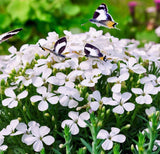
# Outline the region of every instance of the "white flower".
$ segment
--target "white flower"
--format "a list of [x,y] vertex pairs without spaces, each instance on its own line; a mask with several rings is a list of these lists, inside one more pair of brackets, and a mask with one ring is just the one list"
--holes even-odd
[[23,85],[28,86],[33,83],[33,85],[36,78],[36,76],[40,74],[39,72],[35,72],[37,71],[33,69],[27,69],[24,76],[19,76],[15,78],[19,80],[16,81],[16,84],[19,84],[21,81]]
[[145,113],[149,116],[155,113],[156,113],[156,108],[153,106],[148,109],[145,109]]
[[146,70],[142,65],[138,64],[137,60],[134,58],[132,57],[128,59],[128,62],[126,62],[126,65],[121,63],[122,70],[123,69],[127,69],[131,70],[136,73],[139,74],[145,73],[146,71]]
[[34,79],[33,85],[36,87],[40,87],[41,86],[45,83],[46,83],[49,78],[49,77],[52,73],[52,70],[48,68],[48,69],[43,70],[42,75],[42,77],[39,76],[35,78]]
[[82,101],[83,99],[84,98],[80,97],[80,94],[78,90],[72,87],[64,86],[62,86],[58,88],[57,92],[61,94],[59,97],[59,101],[62,106],[68,106],[69,108],[73,108],[77,107],[78,103],[77,101]]
[[98,68],[100,69],[103,75],[110,75],[112,71],[114,65],[110,62],[109,61],[105,62],[103,61],[98,63],[97,64]]
[[43,146],[43,141],[46,145],[50,145],[53,144],[54,140],[55,141],[54,137],[50,136],[52,135],[47,135],[50,131],[50,129],[46,126],[41,126],[40,128],[37,126],[36,126],[32,128],[31,131],[32,134],[28,135],[25,136],[24,140],[23,140],[25,144],[29,145],[33,144],[33,147],[34,151],[39,152],[42,150]]
[[5,150],[9,147],[6,145],[2,145],[4,141],[4,137],[0,135],[0,151],[7,151]]
[[38,108],[40,111],[44,111],[48,109],[48,102],[51,104],[57,104],[59,99],[57,95],[56,97],[55,94],[47,92],[47,88],[43,86],[44,87],[38,87],[37,89],[37,93],[41,94],[39,95],[32,96],[31,99],[30,97],[31,102],[38,102],[40,101],[39,105],[38,103]]
[[106,80],[110,83],[117,83],[112,87],[111,91],[112,89],[112,92],[116,93],[120,93],[121,89],[121,82],[122,82],[128,79],[129,78],[129,74],[130,73],[126,72],[122,74],[118,77],[110,77]]
[[64,62],[55,63],[52,67],[57,69],[61,69],[59,70],[69,68],[71,66],[66,62],[68,61],[64,61]]
[[158,89],[153,86],[152,83],[148,82],[150,83],[146,83],[144,86],[143,90],[139,88],[133,88],[131,89],[133,93],[141,95],[137,97],[136,98],[136,102],[139,104],[151,104],[152,102],[152,97],[149,95],[152,94],[154,95],[158,93]]
[[97,139],[102,139],[106,140],[102,143],[102,147],[104,150],[108,150],[112,149],[113,145],[113,141],[114,142],[122,143],[125,142],[126,138],[123,134],[117,134],[121,131],[119,130],[121,129],[113,127],[112,126],[111,131],[112,132],[108,133],[109,132],[103,129],[100,130],[97,136]]
[[81,85],[89,87],[94,87],[95,85],[98,81],[98,80],[101,76],[101,71],[98,69],[91,69],[93,70],[89,70],[85,72],[84,71],[83,78],[84,78],[82,82],[81,81]]
[[74,83],[69,81],[68,82],[68,78],[67,75],[63,74],[65,73],[59,72],[55,75],[57,76],[51,76],[51,77],[47,79],[47,83],[48,82],[52,84],[60,86],[65,84],[66,85],[73,87],[74,85]]
[[78,58],[73,58],[69,60],[66,62],[70,65],[71,69],[78,70],[87,70],[92,69],[92,64],[90,60],[82,61],[79,65],[79,61]]
[[15,91],[14,93],[13,88],[7,88],[5,91],[5,95],[9,97],[10,98],[7,98],[3,100],[2,101],[2,105],[4,106],[8,106],[8,108],[13,108],[17,106],[19,101],[24,98],[27,97],[28,93],[29,92],[25,90],[16,96]]
[[113,99],[115,100],[113,100],[110,98],[104,98],[104,104],[107,105],[117,106],[113,108],[113,111],[114,113],[123,114],[125,110],[129,112],[130,111],[134,110],[135,106],[136,105],[130,102],[126,102],[131,98],[132,95],[130,94],[132,93],[126,92],[122,94],[118,93],[113,93]]
[[10,124],[5,128],[1,130],[1,134],[5,136],[7,135],[11,135],[11,137],[13,133],[14,134],[16,128],[19,123],[19,120],[17,119],[13,120],[11,120]]
[[140,79],[140,83],[143,84],[147,84],[145,83],[151,82],[155,88],[153,89],[157,89],[158,92],[160,89],[160,77],[157,78],[156,76],[152,74],[148,74],[148,76],[146,76]]
[[[89,103],[91,108],[92,109],[90,110],[97,111],[100,105],[102,106],[104,102],[105,100],[106,102],[106,98],[105,97],[101,98],[101,95],[99,91],[97,90],[92,93],[94,94],[89,95],[89,98],[88,98],[90,103]],[[92,101],[89,99],[93,98],[94,98],[95,101]]]
[[67,125],[70,129],[72,135],[75,135],[79,133],[79,129],[78,126],[83,127],[81,128],[85,128],[87,126],[84,120],[88,120],[90,117],[90,116],[88,112],[84,112],[79,115],[79,112],[70,111],[68,114],[68,116],[73,120],[64,120],[61,125],[61,126],[64,130],[65,125]]

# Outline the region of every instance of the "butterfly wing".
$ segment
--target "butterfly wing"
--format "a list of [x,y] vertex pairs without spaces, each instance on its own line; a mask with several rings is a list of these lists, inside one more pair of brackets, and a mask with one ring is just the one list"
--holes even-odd
[[22,28],[18,28],[20,29],[16,29],[5,33],[1,35],[0,36],[0,43],[2,43],[2,42],[7,40],[11,37],[15,35],[22,30]]
[[103,55],[98,48],[88,43],[87,43],[84,48],[84,51],[87,57],[98,57],[96,58],[100,57],[103,57]]
[[96,10],[94,13],[93,18],[93,19],[98,21],[102,20],[106,20],[106,15],[108,11],[106,6],[103,2]]
[[104,27],[111,28],[116,28],[117,23],[113,21],[107,21],[109,20],[106,21],[105,19],[104,21],[100,21],[100,22]]
[[63,37],[61,38],[55,43],[54,48],[54,53],[57,55],[62,55],[62,54],[66,47],[67,43],[66,37]]

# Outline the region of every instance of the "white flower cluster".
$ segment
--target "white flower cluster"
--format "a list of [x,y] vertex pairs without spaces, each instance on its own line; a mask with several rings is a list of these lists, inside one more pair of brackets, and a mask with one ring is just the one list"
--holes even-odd
[[[50,132],[50,129],[46,126],[42,126],[40,127],[39,123],[37,123],[34,121],[30,121],[28,124],[29,128],[26,127],[28,126],[24,123],[19,123],[19,120],[17,119],[13,120],[12,120],[8,126],[7,124],[7,127],[2,129],[0,132],[1,138],[1,144],[3,144],[4,138],[4,136],[14,136],[23,134],[22,138],[22,142],[28,145],[32,145],[33,143],[33,147],[34,151],[39,152],[42,150],[43,146],[42,140],[46,145],[51,145],[55,140],[52,136],[48,135],[49,136],[45,136]],[[1,145],[0,148],[0,150],[5,151],[7,148],[7,146],[5,145]]]
[[[28,97],[28,103],[31,104],[38,102],[37,109],[41,112],[49,111],[51,107],[58,104],[63,107],[67,107],[70,111],[67,115],[72,119],[62,121],[61,126],[63,128],[68,125],[72,134],[75,135],[80,132],[79,127],[83,128],[87,126],[84,120],[89,120],[91,112],[95,112],[100,109],[103,105],[112,109],[112,112],[118,114],[125,114],[126,112],[133,112],[137,105],[149,104],[153,103],[152,96],[157,95],[160,90],[160,78],[153,74],[148,73],[151,69],[153,61],[157,69],[160,68],[160,45],[152,44],[147,44],[142,48],[138,48],[139,42],[134,40],[126,39],[119,39],[112,36],[108,33],[103,36],[102,31],[97,31],[93,28],[90,28],[89,32],[78,34],[73,34],[68,31],[63,31],[67,39],[67,46],[65,50],[66,60],[62,59],[47,51],[43,51],[38,44],[46,47],[52,49],[54,44],[58,38],[58,34],[51,31],[46,39],[40,39],[36,45],[23,45],[18,52],[14,46],[9,49],[10,55],[0,57],[0,82],[5,81],[6,85],[4,92],[4,97],[2,101],[2,105],[11,109],[18,107]],[[22,138],[22,142],[28,145],[33,144],[33,149],[38,152],[43,148],[42,140],[46,145],[50,145],[54,142],[54,138],[50,136],[46,136],[51,130],[46,126],[41,126],[36,123],[28,123],[29,128],[27,128],[26,124],[17,122],[16,126],[10,127],[10,131],[7,135],[12,135],[23,134]],[[123,134],[117,135],[120,132],[119,128],[112,127],[110,133],[103,129],[99,131],[97,139],[106,139],[102,145],[104,150],[111,150],[114,141],[122,143],[127,139]],[[86,58],[84,55],[84,47],[86,43],[94,44],[108,59],[106,62],[95,58]],[[101,91],[103,85],[105,86],[109,86],[111,95],[106,95],[106,93]],[[87,98],[82,98],[83,88],[88,88],[87,95],[86,93]],[[75,112],[76,109],[80,111],[85,108],[85,109],[90,109],[84,112]],[[3,142],[5,134],[0,135],[1,143]],[[134,76],[139,79],[132,83]],[[12,128],[18,130],[14,133],[12,132]],[[105,77],[105,82],[101,81],[103,77]],[[4,132],[9,132],[7,127]],[[146,61],[147,66],[143,66]],[[33,89],[33,93],[28,89]],[[5,150],[6,146],[1,148]],[[96,86],[101,83],[100,87]]]

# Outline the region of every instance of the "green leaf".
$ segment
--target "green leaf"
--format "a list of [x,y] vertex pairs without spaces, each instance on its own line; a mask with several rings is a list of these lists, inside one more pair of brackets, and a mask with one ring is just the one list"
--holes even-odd
[[32,14],[33,12],[34,14],[34,18],[39,20],[40,21],[51,22],[53,17],[52,16],[52,15],[45,11],[43,7],[44,4],[45,6],[46,3],[43,4],[42,1],[38,6],[37,2],[35,3],[31,3],[31,6],[33,10]]
[[10,25],[11,21],[11,19],[9,15],[5,14],[2,14],[1,12],[0,17],[0,22],[1,20],[0,28],[3,29],[4,29]]
[[81,142],[85,145],[90,153],[92,153],[92,149],[90,145],[82,138],[80,138]]
[[64,13],[70,16],[74,16],[78,14],[80,11],[80,7],[77,5],[68,4],[64,6],[63,9]]
[[61,154],[61,152],[60,152],[54,148],[53,149],[54,153],[57,154]]
[[40,154],[45,154],[45,149],[43,148],[40,152]]
[[30,0],[12,0],[7,7],[7,12],[12,16],[10,17],[14,20],[18,20],[17,19],[21,22],[23,23],[29,19],[29,14],[30,8],[29,3],[30,5]]
[[147,42],[150,41],[158,42],[158,38],[154,31],[148,31],[144,30],[146,31],[136,33],[136,39]]

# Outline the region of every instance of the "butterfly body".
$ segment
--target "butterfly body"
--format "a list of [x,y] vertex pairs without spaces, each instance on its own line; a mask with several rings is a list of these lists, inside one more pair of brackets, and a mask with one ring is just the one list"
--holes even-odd
[[103,26],[109,28],[109,29],[112,28],[116,28],[116,25],[119,24],[115,22],[112,17],[108,12],[108,10],[105,4],[102,3],[96,10],[94,13],[93,18],[89,20],[91,22],[95,24],[99,27],[99,26]]
[[98,48],[94,46],[91,44],[87,43],[84,48],[85,56],[88,57],[94,58],[98,58],[102,60],[106,61],[106,56],[103,56],[103,55]]
[[63,37],[58,40],[56,42],[54,46],[54,47],[53,51],[52,49],[49,49],[40,45],[40,47],[44,50],[45,50],[49,51],[57,56],[65,58],[64,54],[63,56],[62,54],[66,47],[67,43],[67,41],[65,37]]
[[0,43],[1,43],[7,40],[13,36],[15,35],[22,30],[22,28],[18,28],[18,29],[13,30],[0,35]]

